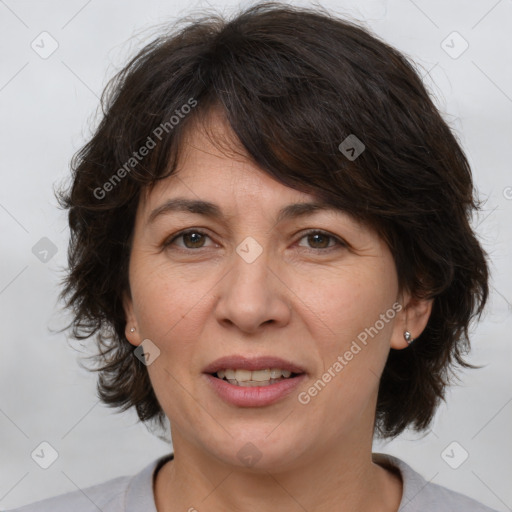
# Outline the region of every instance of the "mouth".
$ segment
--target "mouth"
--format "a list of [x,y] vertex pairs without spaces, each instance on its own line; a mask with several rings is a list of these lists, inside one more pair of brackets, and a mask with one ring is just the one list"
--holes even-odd
[[251,358],[239,355],[234,355],[217,359],[202,370],[206,380],[216,394],[227,403],[240,407],[260,407],[267,406],[282,400],[291,394],[307,377],[306,370],[297,364],[277,357],[266,356]]
[[292,372],[289,370],[278,368],[265,368],[267,369],[255,370],[252,371],[244,369],[222,369],[216,372],[209,374],[214,377],[228,382],[234,385],[244,387],[259,387],[272,385],[285,380],[292,379],[304,373],[300,372]]

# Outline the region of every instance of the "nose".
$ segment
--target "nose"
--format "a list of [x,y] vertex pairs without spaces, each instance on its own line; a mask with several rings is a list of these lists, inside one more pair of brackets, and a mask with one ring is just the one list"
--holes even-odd
[[219,283],[219,296],[216,306],[216,316],[218,321],[226,327],[236,327],[245,333],[256,333],[266,325],[274,325],[278,327],[283,327],[289,323],[291,315],[291,308],[289,304],[290,292],[286,285],[278,275],[278,271],[267,256],[265,251],[254,261],[248,262],[234,252],[232,268]]

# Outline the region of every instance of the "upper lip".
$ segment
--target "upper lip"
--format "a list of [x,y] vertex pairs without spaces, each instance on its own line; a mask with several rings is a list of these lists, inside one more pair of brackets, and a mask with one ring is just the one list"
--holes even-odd
[[240,355],[232,355],[219,358],[208,365],[203,370],[204,373],[212,374],[224,369],[243,369],[252,371],[275,368],[287,370],[293,373],[306,373],[303,368],[296,364],[278,357],[268,356],[263,356],[250,358]]

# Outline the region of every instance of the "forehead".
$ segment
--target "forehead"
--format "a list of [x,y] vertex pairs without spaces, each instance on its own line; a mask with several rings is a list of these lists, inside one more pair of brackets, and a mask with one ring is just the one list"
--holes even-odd
[[273,225],[319,214],[326,218],[342,221],[344,226],[352,229],[354,239],[368,240],[379,237],[373,227],[351,213],[313,193],[309,193],[287,186],[266,172],[253,161],[233,131],[223,113],[214,110],[198,122],[195,118],[184,133],[175,170],[170,176],[156,182],[155,186],[142,196],[137,213],[137,225],[150,226],[158,219],[165,219],[168,214],[191,213],[230,224],[237,224],[241,222],[255,223],[264,218]]
[[143,197],[144,206],[149,209],[165,199],[173,196],[188,197],[192,199],[207,199],[212,202],[221,203],[235,203],[239,204],[269,202],[313,201],[317,199],[314,195],[308,194],[289,187],[279,182],[254,163],[234,133],[222,112],[214,108],[204,119],[204,122],[194,119],[187,128],[181,144],[179,158],[175,170],[172,175],[158,182],[152,190],[148,189]]

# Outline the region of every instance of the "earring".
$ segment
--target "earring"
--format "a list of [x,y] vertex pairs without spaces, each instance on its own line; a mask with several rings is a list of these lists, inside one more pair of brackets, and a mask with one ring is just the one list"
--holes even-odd
[[414,340],[410,332],[406,330],[405,332],[404,330],[404,338],[408,344],[411,344]]
[[130,330],[130,332],[133,332],[131,333],[135,332],[136,328],[135,330],[135,327],[132,327]]

